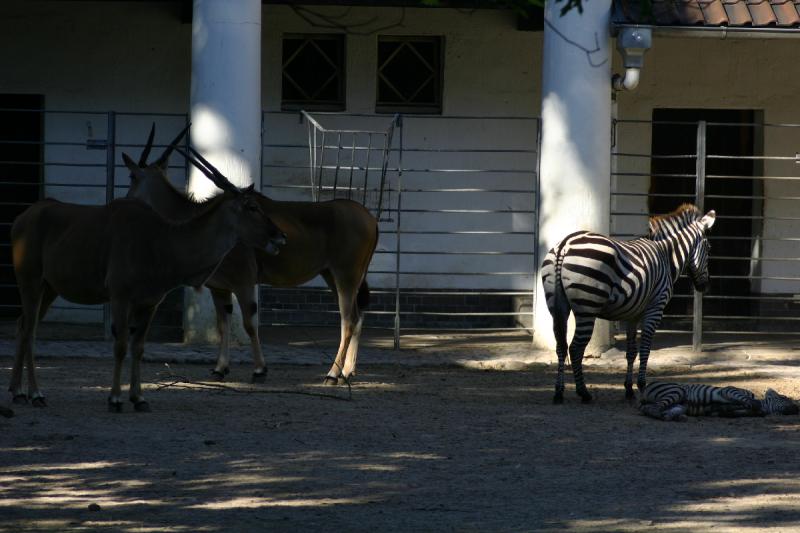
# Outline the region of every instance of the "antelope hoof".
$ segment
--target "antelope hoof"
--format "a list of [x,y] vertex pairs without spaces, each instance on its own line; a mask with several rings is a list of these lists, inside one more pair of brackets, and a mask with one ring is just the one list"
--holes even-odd
[[225,369],[224,371],[220,371],[216,369],[212,369],[214,370],[211,370],[211,376],[213,381],[216,381],[221,382],[225,380],[225,378],[229,372],[229,369]]
[[28,398],[26,394],[15,394],[12,399],[12,403],[18,405],[24,405],[28,403]]
[[138,401],[134,402],[134,410],[137,412],[151,412],[151,409],[147,401],[141,400],[142,401]]
[[338,384],[338,379],[334,377],[328,376],[326,376],[323,382],[323,385],[328,386],[334,386]]
[[260,372],[257,371],[253,372],[251,379],[252,384],[253,383],[264,383],[266,382],[267,372],[268,371],[264,370]]
[[553,404],[554,404],[558,405],[563,404],[564,400],[563,396],[563,392],[556,392],[553,398]]
[[10,418],[14,416],[14,411],[11,409],[1,406],[0,407],[0,416],[7,417],[5,418]]
[[109,412],[114,413],[121,413],[123,410],[123,405],[121,401],[117,400],[113,400],[109,399],[108,404],[108,406]]
[[31,403],[33,407],[42,408],[47,407],[47,403],[45,397],[43,396],[38,396],[34,398],[33,398],[31,402]]
[[580,393],[582,403],[587,404],[592,402],[593,398],[591,394],[587,392],[583,392],[585,393]]

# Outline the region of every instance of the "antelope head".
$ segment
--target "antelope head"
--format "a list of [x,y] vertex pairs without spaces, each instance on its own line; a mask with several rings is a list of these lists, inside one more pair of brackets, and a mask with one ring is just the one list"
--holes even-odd
[[185,127],[172,141],[157,160],[152,163],[148,163],[148,158],[152,150],[155,127],[155,123],[153,123],[145,146],[137,164],[138,168],[144,170],[144,173],[131,172],[129,176],[131,183],[126,197],[139,199],[151,205],[162,214],[170,206],[162,206],[166,209],[160,209],[165,196],[164,191],[165,186],[172,187],[167,177],[167,172],[170,156],[189,130],[190,124]]
[[175,149],[185,157],[218,187],[222,190],[224,195],[228,195],[232,198],[231,207],[235,216],[236,233],[242,243],[248,246],[265,250],[271,255],[277,255],[280,247],[286,243],[286,236],[272,221],[263,210],[259,201],[260,194],[256,192],[253,185],[241,190],[236,186],[198,152],[193,148],[189,147],[189,154],[177,146]]

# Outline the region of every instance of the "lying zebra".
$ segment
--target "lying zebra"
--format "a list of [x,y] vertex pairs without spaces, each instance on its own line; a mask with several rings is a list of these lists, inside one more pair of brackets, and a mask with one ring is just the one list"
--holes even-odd
[[720,387],[698,384],[686,384],[663,382],[652,382],[647,385],[642,395],[640,412],[648,416],[666,421],[684,421],[689,416],[749,417],[762,416],[773,414],[784,415],[797,415],[800,410],[791,399],[778,393],[772,389],[768,389],[763,400],[756,399],[754,393],[748,390],[730,386]]

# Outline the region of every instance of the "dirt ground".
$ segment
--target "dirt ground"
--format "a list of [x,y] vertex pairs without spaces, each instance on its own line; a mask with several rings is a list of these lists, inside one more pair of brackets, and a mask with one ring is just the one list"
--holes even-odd
[[[148,362],[142,366],[152,413],[107,413],[105,404],[112,366],[109,358],[40,358],[40,381],[48,397],[49,407],[15,406],[16,417],[0,420],[0,531],[236,531],[499,531],[572,530],[577,531],[800,530],[800,417],[745,419],[691,419],[685,423],[665,423],[645,418],[623,400],[622,373],[615,365],[591,364],[585,372],[596,402],[585,406],[578,401],[570,377],[565,405],[551,405],[554,368],[540,363],[517,365],[515,370],[483,370],[450,365],[412,366],[364,356],[349,401],[347,387],[326,388],[319,385],[327,365],[275,363],[266,385],[247,384],[250,366],[237,363],[224,390],[198,384],[208,377],[208,364]],[[800,374],[793,359],[766,367],[719,364],[655,366],[650,377],[745,386],[761,395],[766,387],[800,398]],[[3,350],[3,371],[7,376],[9,360]],[[281,391],[331,394],[337,398]]]

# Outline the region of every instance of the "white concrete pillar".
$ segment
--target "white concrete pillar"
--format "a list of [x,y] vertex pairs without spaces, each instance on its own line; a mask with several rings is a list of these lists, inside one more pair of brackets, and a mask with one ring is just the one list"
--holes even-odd
[[[191,121],[191,139],[194,147],[236,185],[245,186],[255,183],[256,188],[260,189],[261,142],[261,0],[194,0],[192,28]],[[184,322],[185,338],[186,342],[206,342],[216,340],[216,330],[213,307],[207,289],[199,294],[187,289]],[[188,183],[188,192],[198,199],[205,199],[217,193],[218,189],[199,171],[193,168]],[[244,336],[240,317],[233,322],[234,336],[240,339]]]
[[[610,0],[594,0],[583,3],[583,14],[574,9],[561,17],[560,10],[564,4],[546,0],[543,57],[541,174],[540,178],[539,257],[543,259],[548,250],[569,233],[580,230],[588,230],[606,234],[609,230],[610,204],[611,68],[612,59],[609,30]],[[534,317],[534,343],[538,348],[555,349],[551,317],[547,309],[540,280],[537,275],[537,301]],[[599,353],[610,345],[610,330],[606,321],[597,322],[593,339],[586,353]]]

